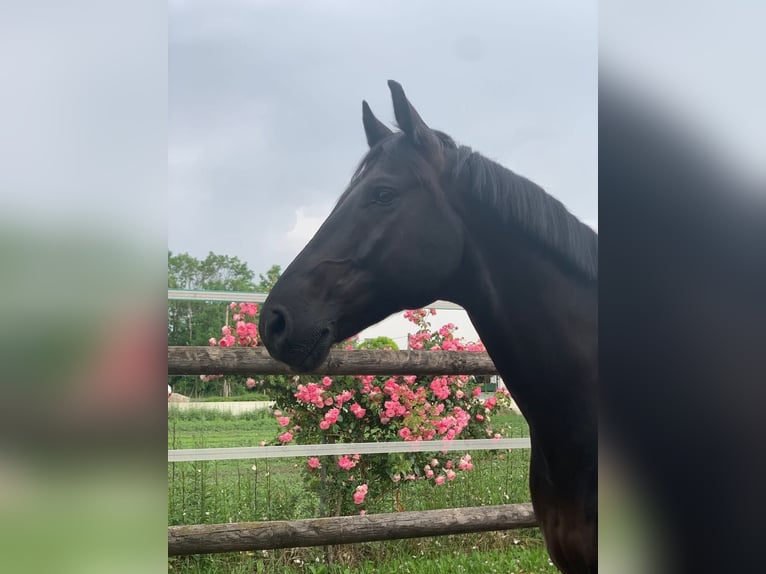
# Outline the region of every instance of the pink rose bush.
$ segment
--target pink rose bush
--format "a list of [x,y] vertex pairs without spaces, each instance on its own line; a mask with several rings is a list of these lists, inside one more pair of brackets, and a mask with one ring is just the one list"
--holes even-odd
[[[281,430],[273,444],[303,444],[449,440],[497,436],[490,424],[490,413],[508,397],[501,392],[485,401],[480,398],[480,387],[472,376],[417,377],[413,375],[385,377],[368,376],[314,377],[310,376],[294,377],[294,383],[284,377],[265,377],[259,383],[275,401],[274,417]],[[362,506],[412,482],[423,480],[439,487],[474,468],[469,454],[424,452],[312,457],[301,468],[307,487],[323,497],[328,507],[338,514],[364,513]],[[437,312],[421,309],[404,312],[404,316],[418,328],[409,338],[410,348],[431,351],[485,351],[481,342],[467,343],[455,336],[456,326],[449,323],[434,331],[427,320]],[[233,326],[224,326],[220,340],[211,339],[211,343],[220,346],[257,346],[259,337],[255,328],[257,305],[231,303]],[[353,339],[338,345],[343,349],[355,349],[358,343]],[[256,380],[248,378],[246,386],[253,389]]]

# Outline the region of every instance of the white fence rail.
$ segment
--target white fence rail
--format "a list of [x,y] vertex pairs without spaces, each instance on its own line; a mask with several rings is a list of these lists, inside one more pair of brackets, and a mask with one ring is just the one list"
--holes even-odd
[[483,439],[385,442],[379,443],[349,443],[247,447],[188,449],[168,450],[168,462],[180,462],[300,457],[351,454],[374,454],[461,451],[530,449],[530,438],[511,438],[509,439]]
[[[268,295],[262,293],[215,291],[172,289],[168,289],[168,300],[195,301],[243,302],[254,303],[263,303]],[[424,307],[445,310],[462,310],[462,307],[453,303],[445,301],[436,301]]]

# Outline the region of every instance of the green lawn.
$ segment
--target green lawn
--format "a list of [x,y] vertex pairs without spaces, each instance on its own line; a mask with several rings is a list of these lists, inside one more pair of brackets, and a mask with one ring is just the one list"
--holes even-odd
[[236,402],[267,401],[271,400],[268,395],[259,393],[247,393],[249,394],[225,397],[221,396],[212,396],[193,398],[192,400],[196,402]]
[[275,437],[278,425],[272,416],[253,416],[249,413],[244,417],[237,417],[222,413],[208,411],[203,414],[210,418],[191,418],[182,416],[196,412],[187,413],[175,412],[168,420],[168,449],[258,446],[262,440],[271,440]]
[[453,573],[470,574],[504,574],[559,573],[551,563],[540,538],[511,533],[453,536],[340,546],[334,547],[335,557],[331,564],[325,564],[322,549],[307,548],[282,551],[269,551],[173,558],[169,562],[169,572],[212,574],[288,573],[335,574],[435,574]]

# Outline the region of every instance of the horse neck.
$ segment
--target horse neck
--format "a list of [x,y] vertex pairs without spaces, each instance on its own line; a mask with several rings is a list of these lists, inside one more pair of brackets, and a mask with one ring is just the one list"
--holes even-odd
[[536,245],[534,240],[500,222],[488,222],[486,216],[467,209],[463,215],[466,246],[461,267],[451,283],[449,297],[465,308],[512,396],[529,422],[533,437],[543,449],[595,443],[596,424],[597,334],[597,302],[595,282],[576,277]]

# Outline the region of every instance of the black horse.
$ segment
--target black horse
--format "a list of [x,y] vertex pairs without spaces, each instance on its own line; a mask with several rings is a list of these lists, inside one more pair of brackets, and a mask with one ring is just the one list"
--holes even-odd
[[598,236],[540,187],[425,125],[398,83],[389,81],[399,132],[394,132],[375,118],[366,102],[362,104],[364,129],[370,148],[327,220],[279,279],[263,306],[260,318],[260,336],[272,356],[299,371],[311,371],[325,359],[331,346],[400,310],[423,307],[440,298],[464,306],[502,377],[529,424],[532,443],[530,477],[531,498],[553,561],[565,573],[595,572],[597,568],[597,414],[598,344],[597,314]]

